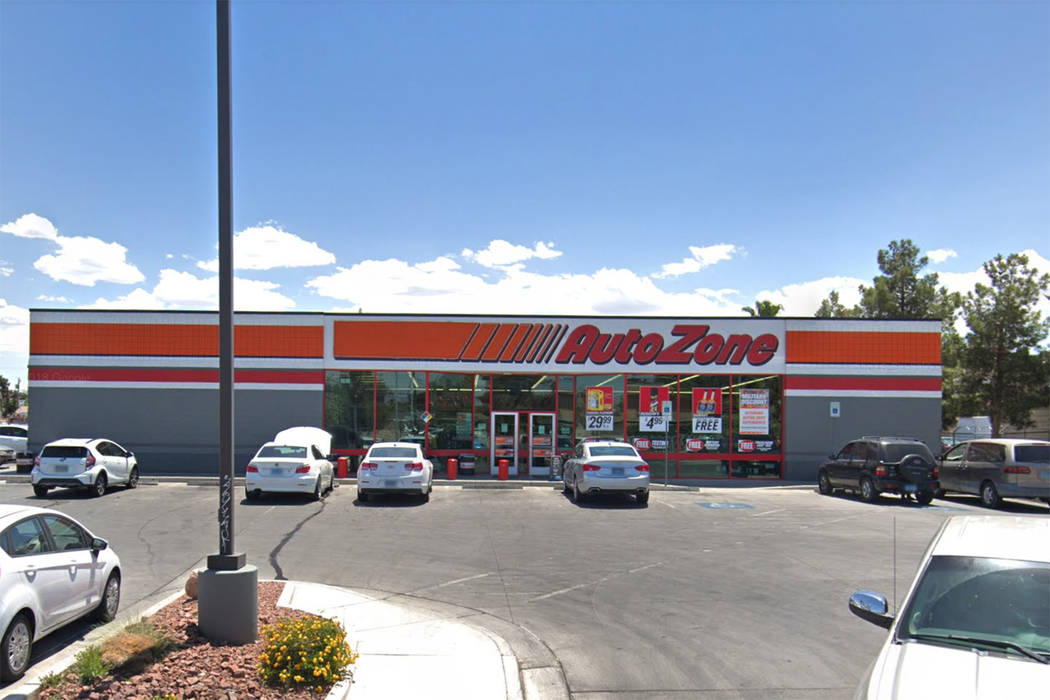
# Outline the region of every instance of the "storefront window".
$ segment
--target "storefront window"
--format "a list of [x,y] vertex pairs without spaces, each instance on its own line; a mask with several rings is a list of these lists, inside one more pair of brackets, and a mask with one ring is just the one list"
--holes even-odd
[[780,454],[782,447],[782,400],[781,377],[777,375],[769,376],[734,375],[733,379],[734,383],[730,390],[732,395],[733,433],[732,451],[736,454]]
[[474,375],[452,374],[432,372],[429,375],[429,411],[432,416],[429,426],[429,448],[440,450],[461,449],[466,450],[473,449],[472,433],[473,429],[473,397]]
[[737,478],[768,479],[779,479],[781,475],[781,464],[777,462],[751,461],[734,461],[732,468],[732,477]]
[[492,410],[497,411],[555,411],[555,377],[550,375],[493,375],[492,380]]
[[678,451],[699,455],[730,452],[730,377],[726,375],[691,375],[682,377],[676,413],[678,424]]
[[684,459],[679,461],[679,476],[686,478],[726,478],[729,474],[729,462],[725,460]]
[[426,374],[421,372],[376,372],[376,405],[377,409],[376,432],[378,441],[403,441],[424,444],[425,438],[423,415],[426,408]]
[[374,436],[373,415],[375,379],[373,371],[330,371],[326,373],[325,396],[325,429],[333,435],[333,449],[366,449],[372,444]]
[[488,450],[489,446],[490,414],[490,386],[491,378],[487,375],[474,375],[473,380],[474,407],[473,416],[474,423],[473,446],[474,450]]
[[622,373],[614,375],[582,375],[576,377],[576,436],[577,440],[587,437],[593,437],[619,440],[623,440],[624,412],[624,387],[625,377]]
[[[639,450],[663,452],[667,449],[674,451],[677,429],[674,418],[678,410],[678,375],[627,375],[627,397],[625,412],[628,440],[637,446]],[[671,402],[673,416],[665,417],[661,414],[662,404],[665,400]]]
[[575,378],[571,376],[558,376],[557,384],[558,388],[558,433],[557,448],[558,454],[567,460],[575,445],[573,433],[574,423],[574,412]]

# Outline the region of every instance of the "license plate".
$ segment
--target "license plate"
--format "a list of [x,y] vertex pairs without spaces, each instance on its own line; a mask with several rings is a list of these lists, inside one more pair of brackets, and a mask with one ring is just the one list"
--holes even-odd
[[54,470],[57,473],[67,473],[68,471],[68,466],[66,465],[55,465]]
[[279,468],[275,468],[270,470],[270,474],[273,476],[279,476],[283,474],[283,470]]
[[385,480],[384,483],[384,488],[395,488],[399,485],[398,484],[397,480]]
[[906,485],[905,486],[905,492],[910,493],[916,492],[918,490],[917,489],[916,485],[912,484],[908,484]]
[[614,467],[612,470],[613,476],[621,476],[625,473],[622,467]]

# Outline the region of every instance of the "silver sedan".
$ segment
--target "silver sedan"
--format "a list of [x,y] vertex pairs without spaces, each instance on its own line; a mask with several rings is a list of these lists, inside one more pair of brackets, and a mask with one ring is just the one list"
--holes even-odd
[[650,467],[631,444],[625,442],[606,440],[584,440],[578,444],[574,455],[564,464],[563,481],[565,491],[578,503],[590,496],[605,493],[634,494],[638,504],[646,504],[649,496]]

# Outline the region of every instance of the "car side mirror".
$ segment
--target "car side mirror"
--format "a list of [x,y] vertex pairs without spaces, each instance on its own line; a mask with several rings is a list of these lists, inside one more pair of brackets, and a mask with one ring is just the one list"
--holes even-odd
[[888,603],[884,596],[870,591],[862,590],[854,593],[849,599],[849,608],[852,613],[865,620],[886,629],[890,628],[894,620],[894,616],[888,614]]
[[105,540],[97,537],[92,539],[91,546],[91,550],[95,552],[103,550],[108,548],[108,542]]

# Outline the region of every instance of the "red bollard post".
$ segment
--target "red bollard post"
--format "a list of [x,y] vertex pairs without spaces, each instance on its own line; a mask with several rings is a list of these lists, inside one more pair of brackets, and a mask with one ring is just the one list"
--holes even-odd
[[447,479],[452,480],[457,480],[458,462],[456,458],[449,458],[447,461]]
[[506,459],[500,459],[498,462],[498,480],[508,480],[509,476],[509,461]]
[[349,462],[348,457],[340,456],[337,460],[337,478],[348,478],[348,472]]

